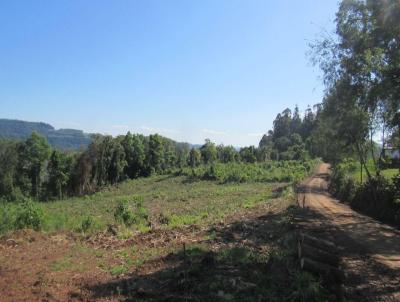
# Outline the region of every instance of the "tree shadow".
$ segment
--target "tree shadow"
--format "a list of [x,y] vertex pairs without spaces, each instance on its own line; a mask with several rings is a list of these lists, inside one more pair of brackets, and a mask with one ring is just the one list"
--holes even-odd
[[[345,297],[353,301],[399,301],[400,297],[400,269],[385,264],[375,257],[376,253],[388,256],[398,257],[400,252],[399,243],[399,237],[394,236],[386,237],[382,232],[368,232],[365,235],[365,230],[372,223],[378,223],[367,217],[363,217],[364,220],[351,222],[337,226],[329,222],[325,216],[308,208],[300,210],[297,215],[297,218],[305,222],[300,224],[300,231],[305,232],[319,238],[333,241],[339,247],[340,253],[340,257],[344,260],[341,265],[346,274],[344,284],[348,290]],[[358,238],[354,237],[354,234],[362,234],[362,237]],[[374,246],[373,251],[368,247],[372,245]],[[354,214],[350,214],[348,218],[352,218]],[[381,225],[385,229],[389,226]]]

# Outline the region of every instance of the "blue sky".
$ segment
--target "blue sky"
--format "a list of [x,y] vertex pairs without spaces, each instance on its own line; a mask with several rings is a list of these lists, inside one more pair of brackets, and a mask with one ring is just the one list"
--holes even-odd
[[337,0],[319,0],[224,0],[175,1],[169,0],[113,1],[89,0],[47,1],[0,1],[0,118],[14,118],[23,120],[48,122],[57,128],[73,128],[115,135],[129,131],[147,134],[156,132],[180,141],[202,143],[208,137],[216,142],[238,146],[257,144],[262,134],[270,129],[275,115],[287,107],[293,108],[297,103],[301,109],[321,101],[323,89],[317,69],[311,66],[307,57],[308,44],[320,34],[323,29],[333,31]]

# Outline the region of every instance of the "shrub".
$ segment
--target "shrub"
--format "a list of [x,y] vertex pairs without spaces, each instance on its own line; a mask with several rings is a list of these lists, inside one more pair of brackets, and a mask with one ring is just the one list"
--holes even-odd
[[81,224],[81,228],[82,232],[86,233],[90,228],[93,224],[93,218],[90,216],[88,216],[84,218]]
[[147,222],[148,218],[147,209],[143,206],[143,202],[141,199],[137,199],[130,202],[126,200],[120,201],[117,206],[114,213],[115,220],[118,222],[123,223],[127,226],[138,225]]
[[355,182],[353,177],[352,177],[357,168],[354,162],[349,161],[345,161],[335,167],[332,175],[329,190],[340,200],[349,202],[352,207],[376,218],[384,221],[400,225],[400,178],[397,176],[391,181],[381,176],[376,176],[369,179],[362,183]]
[[42,209],[38,205],[31,201],[26,201],[19,204],[15,211],[15,218],[14,225],[15,229],[31,228],[35,230],[40,230],[42,226],[44,221],[44,217]]
[[1,202],[0,205],[0,234],[3,234],[9,231],[14,228],[15,214],[15,205],[5,202]]
[[310,174],[317,163],[316,159],[308,161],[275,161],[260,163],[229,163],[225,164],[221,163],[216,163],[209,165],[205,165],[194,168],[184,168],[176,171],[175,175],[184,175],[192,179],[216,181],[220,183],[237,182],[297,182]]

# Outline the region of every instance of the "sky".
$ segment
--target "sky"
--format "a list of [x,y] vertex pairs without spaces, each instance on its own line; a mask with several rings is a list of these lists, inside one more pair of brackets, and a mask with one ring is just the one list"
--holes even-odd
[[176,140],[199,144],[209,137],[214,142],[238,146],[257,145],[262,135],[269,130],[276,115],[287,107],[292,108],[297,104],[301,110],[321,101],[324,89],[317,66],[313,67],[308,56],[309,44],[324,31],[333,31],[335,15],[338,4],[336,0],[179,0],[106,0],[59,0],[22,0],[18,1],[0,1],[0,118],[47,122],[57,128],[73,128],[91,132],[116,135],[128,132],[147,134],[158,133]]

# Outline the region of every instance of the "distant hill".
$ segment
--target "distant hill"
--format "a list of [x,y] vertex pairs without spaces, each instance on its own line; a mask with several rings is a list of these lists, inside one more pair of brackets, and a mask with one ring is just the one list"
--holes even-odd
[[59,129],[57,130],[49,124],[41,122],[29,122],[17,120],[4,119],[0,119],[0,138],[23,140],[31,135],[31,133],[35,131],[46,137],[48,141],[53,147],[64,150],[71,149],[78,149],[82,147],[86,147],[91,141],[91,137],[90,134],[85,133],[81,130],[69,129]]

